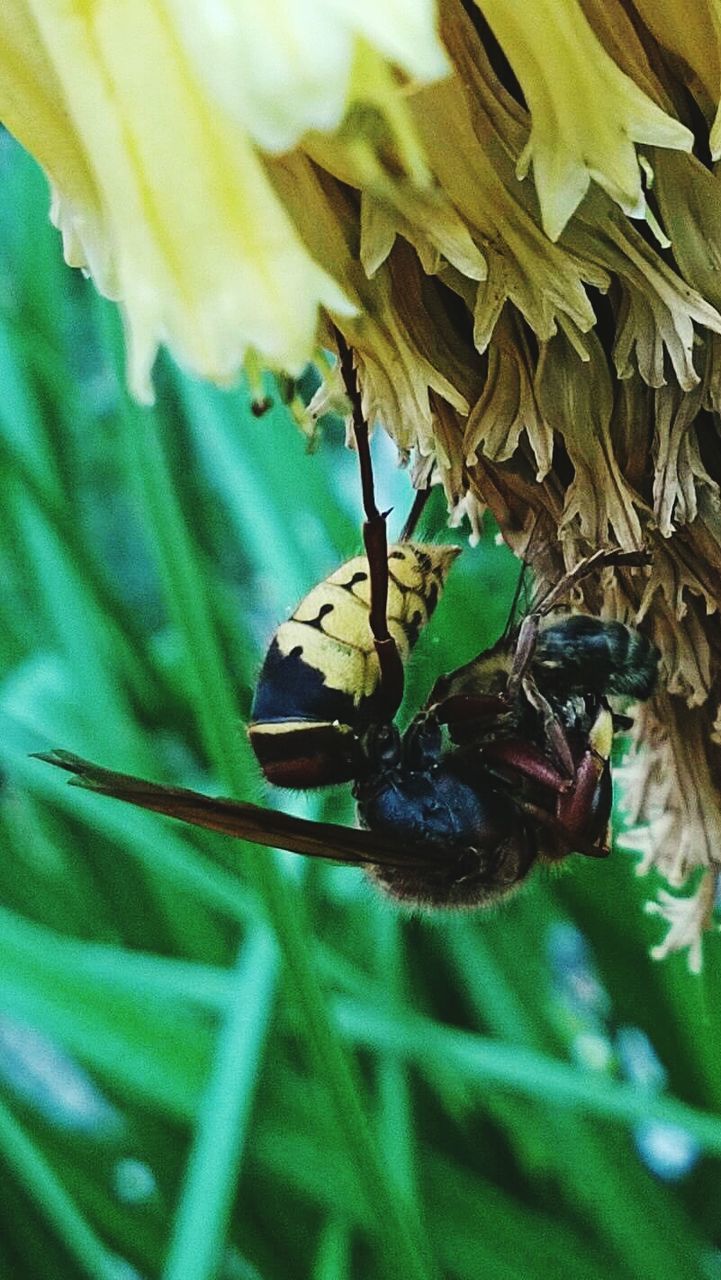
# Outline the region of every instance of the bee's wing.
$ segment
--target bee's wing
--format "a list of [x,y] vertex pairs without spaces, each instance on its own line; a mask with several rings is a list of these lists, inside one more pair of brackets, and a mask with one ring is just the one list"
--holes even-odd
[[428,860],[422,853],[373,832],[304,819],[245,802],[209,796],[189,789],[166,786],[103,768],[66,751],[58,750],[48,753],[38,753],[35,757],[74,774],[70,784],[101,794],[121,799],[138,807],[170,816],[185,822],[269,847],[277,847],[296,853],[354,865],[425,866]]

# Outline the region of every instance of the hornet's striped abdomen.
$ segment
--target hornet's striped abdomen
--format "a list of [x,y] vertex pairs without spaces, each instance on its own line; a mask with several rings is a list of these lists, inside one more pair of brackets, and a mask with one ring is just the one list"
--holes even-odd
[[[361,556],[351,559],[309,592],[288,621],[281,624],[269,647],[256,690],[249,729],[249,738],[266,776],[275,784],[304,788],[346,781],[356,777],[361,759],[359,737],[374,720],[383,719],[379,666],[369,622],[370,584],[367,558]],[[434,609],[459,548],[405,542],[389,548],[387,624],[404,662]]]

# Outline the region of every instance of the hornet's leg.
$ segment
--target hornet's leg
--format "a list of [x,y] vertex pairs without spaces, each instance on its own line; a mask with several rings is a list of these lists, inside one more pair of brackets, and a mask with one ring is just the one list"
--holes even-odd
[[[572,852],[595,858],[604,858],[608,856],[609,850],[607,846],[599,842],[586,838],[581,834],[571,834],[558,818],[539,806],[524,800],[516,800],[517,806],[521,812],[525,814],[540,826],[548,830],[560,843],[562,850],[560,857]],[[551,856],[550,861],[558,860]]]
[[392,720],[402,700],[404,684],[403,666],[396,643],[388,630],[387,615],[388,583],[389,579],[386,525],[386,513],[379,513],[376,503],[367,425],[362,412],[359,390],[350,350],[341,333],[336,328],[336,335],[341,373],[352,408],[353,427],[358,454],[365,516],[363,535],[370,575],[370,626],[380,666],[382,696],[388,721]]
[[[605,703],[601,701],[582,754],[575,760],[571,785],[557,791],[553,798],[553,825],[560,845],[555,853],[549,850],[547,854],[552,860],[574,851],[597,857],[608,856],[610,840],[610,823],[612,808],[612,785],[610,761],[614,730],[612,713]],[[526,812],[530,812],[524,802],[518,805]],[[539,816],[539,809],[535,816],[539,822],[544,821]]]

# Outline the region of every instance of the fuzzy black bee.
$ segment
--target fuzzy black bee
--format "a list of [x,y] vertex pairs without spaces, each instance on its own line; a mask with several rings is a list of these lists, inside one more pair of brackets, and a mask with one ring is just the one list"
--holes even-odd
[[376,508],[367,435],[348,350],[339,343],[341,366],[352,405],[366,516],[363,534],[367,553],[348,562],[312,590],[274,636],[261,671],[248,732],[261,767],[271,782],[300,789],[352,781],[362,830],[303,820],[271,809],[156,784],[106,770],[59,750],[41,757],[73,773],[76,784],[182,820],[262,844],[365,867],[380,887],[401,903],[435,908],[484,907],[518,887],[538,860],[557,861],[574,851],[597,857],[607,854],[612,795],[609,760],[615,724],[607,698],[617,693],[643,700],[654,690],[659,653],[642,635],[626,626],[586,615],[558,615],[558,607],[579,579],[608,565],[638,565],[645,556],[616,550],[598,552],[568,573],[512,634],[436,684],[427,703],[402,736],[394,721],[403,693],[404,665],[439,599],[457,549],[405,541],[387,548],[384,518]]

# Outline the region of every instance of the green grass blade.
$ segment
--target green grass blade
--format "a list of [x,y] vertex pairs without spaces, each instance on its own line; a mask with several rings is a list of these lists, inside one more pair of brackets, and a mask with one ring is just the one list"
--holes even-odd
[[259,1067],[265,1049],[278,979],[279,959],[274,939],[264,928],[250,933],[240,953],[234,975],[225,1019],[219,1031],[211,1073],[199,1109],[196,1134],[186,1173],[186,1179],[163,1275],[164,1280],[211,1280],[215,1276],[225,1237],[258,1079]]

